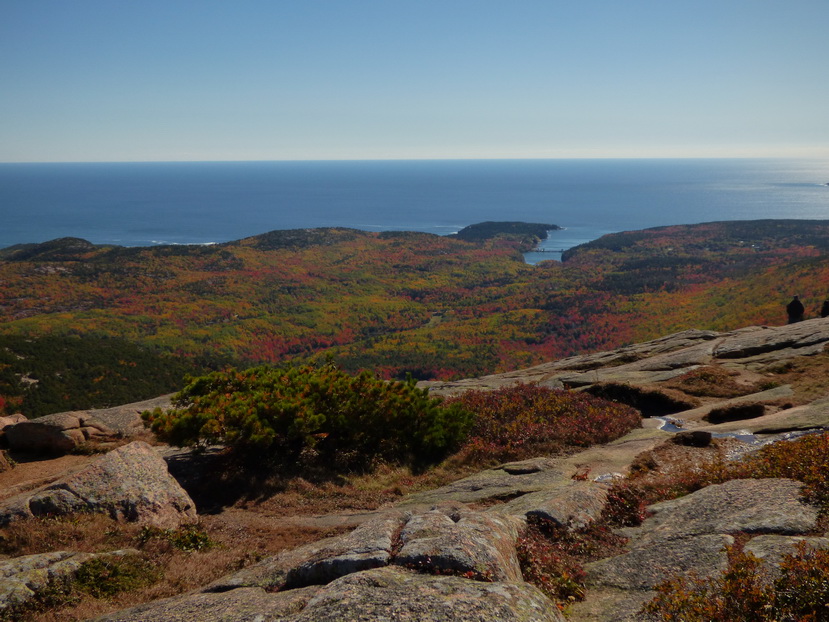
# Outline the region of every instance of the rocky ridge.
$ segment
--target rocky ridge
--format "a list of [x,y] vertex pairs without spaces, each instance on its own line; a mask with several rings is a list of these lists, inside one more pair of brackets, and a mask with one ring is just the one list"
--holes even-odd
[[[277,554],[191,593],[146,604],[99,618],[107,621],[168,620],[436,620],[563,620],[563,614],[544,594],[524,581],[516,559],[515,543],[529,517],[538,516],[572,529],[587,524],[600,514],[610,482],[624,474],[637,456],[673,438],[663,419],[644,419],[643,427],[614,442],[565,457],[545,457],[502,465],[431,491],[410,496],[394,508],[359,515],[355,531]],[[677,429],[698,434],[687,440],[738,432],[746,450],[793,431],[829,428],[829,396],[798,403],[796,387],[774,383],[774,370],[798,359],[822,354],[829,339],[829,320],[816,319],[781,327],[755,327],[724,333],[691,330],[633,346],[551,362],[524,370],[449,383],[424,383],[436,394],[451,394],[471,389],[493,389],[522,381],[589,391],[624,386],[627,398],[638,402],[644,413],[656,403],[654,392],[671,398],[671,382],[696,369],[721,368],[746,391],[736,397],[700,399],[692,409],[678,399],[668,416]],[[654,587],[668,576],[693,570],[701,575],[717,573],[725,564],[724,546],[738,533],[750,536],[746,548],[772,563],[801,539],[819,548],[829,545],[827,534],[816,534],[817,510],[801,502],[799,482],[784,480],[739,480],[709,487],[680,499],[651,506],[653,514],[641,527],[622,530],[629,540],[625,553],[589,564],[587,599],[568,608],[567,620],[640,620],[639,607],[652,596]],[[714,424],[716,410],[737,413],[729,420]],[[733,408],[750,403],[752,409]]]

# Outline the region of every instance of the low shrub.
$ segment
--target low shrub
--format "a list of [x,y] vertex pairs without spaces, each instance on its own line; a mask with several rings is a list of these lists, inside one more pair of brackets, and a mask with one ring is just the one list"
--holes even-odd
[[625,482],[618,482],[611,486],[602,513],[602,519],[608,525],[616,527],[624,527],[639,526],[647,516],[647,504],[646,497],[641,490],[636,488]]
[[713,409],[703,418],[707,421],[713,424],[751,419],[763,416],[765,413],[765,406],[760,403],[744,403],[740,404],[733,404]]
[[785,557],[780,566],[780,577],[774,582],[774,598],[772,610],[778,620],[829,620],[829,550],[821,549],[816,550],[808,547],[804,541],[797,545],[796,552]]
[[710,397],[731,398],[750,394],[762,389],[761,384],[746,384],[737,382],[734,378],[738,372],[715,366],[703,366],[687,372],[670,381],[666,386],[682,391],[690,395],[701,397]]
[[807,500],[819,506],[825,515],[829,510],[829,433],[825,432],[807,435],[792,441],[773,443],[748,456],[741,462],[733,463],[730,468],[731,478],[791,478],[802,482],[806,485],[804,492]]
[[524,458],[556,452],[565,447],[583,447],[611,441],[622,436],[642,423],[639,414],[632,408],[583,393],[552,389],[532,384],[519,384],[491,391],[470,391],[447,401],[475,414],[463,451],[466,460],[475,463],[497,462]]
[[142,546],[153,540],[159,540],[167,542],[175,548],[188,553],[205,551],[217,545],[206,532],[193,525],[188,525],[174,529],[163,529],[152,526],[144,526],[138,536],[139,545]]
[[161,570],[139,555],[125,555],[120,557],[112,556],[99,557],[84,562],[80,567],[76,575],[73,587],[96,598],[110,598],[121,592],[131,591],[154,583],[160,579],[162,574]]
[[33,597],[22,603],[6,603],[7,607],[0,609],[0,622],[20,622],[44,619],[69,619],[58,614],[50,615],[46,612],[53,612],[76,606],[85,598],[109,600],[124,592],[139,590],[158,582],[163,576],[162,570],[140,555],[128,554],[123,556],[107,555],[87,560],[80,565],[74,575],[65,577],[43,576],[47,581],[46,585],[37,587]]
[[13,521],[0,529],[0,556],[15,557],[62,550],[71,550],[83,552],[96,552],[135,547],[135,535],[139,529],[135,523],[117,523],[107,515],[95,513],[80,513],[67,515],[44,517],[33,517]]
[[707,579],[696,577],[672,578],[657,587],[658,596],[644,606],[642,613],[659,620],[681,620],[685,622],[733,622],[794,621],[815,622],[829,620],[829,551],[812,549],[802,542],[797,545],[794,553],[785,556],[780,566],[779,576],[775,579],[758,558],[735,547],[727,547],[728,567],[720,576]]
[[738,461],[726,462],[722,458],[705,463],[703,468],[691,467],[676,469],[666,475],[654,474],[641,462],[634,463],[629,476],[624,482],[615,484],[612,490],[625,489],[623,493],[631,504],[638,503],[646,505],[683,496],[706,486],[736,479],[788,478],[804,482],[804,499],[818,506],[824,516],[829,515],[829,432],[807,435],[791,441],[783,441],[767,445]]
[[532,518],[517,545],[518,560],[525,580],[539,588],[554,601],[564,604],[584,599],[586,574],[582,564],[622,552],[627,539],[614,534],[603,521],[575,530],[571,530],[542,519]]
[[536,586],[554,601],[583,600],[585,593],[584,585],[586,574],[581,565],[566,557],[554,547],[541,531],[531,526],[517,543],[517,553],[524,580]]
[[460,404],[445,404],[415,386],[415,382],[385,382],[366,372],[351,376],[330,363],[319,366],[280,367],[260,366],[243,371],[229,370],[193,379],[173,400],[175,408],[168,411],[157,409],[143,413],[144,420],[162,440],[181,446],[226,445],[242,457],[259,463],[278,461],[285,465],[311,461],[340,469],[369,469],[378,461],[402,464],[428,464],[442,459],[465,439],[472,417]]

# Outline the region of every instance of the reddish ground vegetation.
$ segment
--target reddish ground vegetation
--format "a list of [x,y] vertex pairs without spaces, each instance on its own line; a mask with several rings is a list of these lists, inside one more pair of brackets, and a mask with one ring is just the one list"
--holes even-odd
[[829,600],[829,551],[811,549],[801,542],[794,553],[785,556],[780,566],[779,576],[775,579],[757,558],[736,546],[728,548],[728,567],[720,576],[709,579],[694,577],[668,580],[658,587],[658,596],[644,607],[644,612],[660,620],[681,620],[685,622],[775,622],[785,620],[815,622],[827,619],[826,604]]
[[627,406],[582,393],[552,389],[530,384],[520,384],[491,391],[469,391],[458,397],[449,399],[449,403],[459,403],[476,415],[467,441],[459,453],[469,463],[482,464],[512,460],[557,453],[568,448],[583,447],[615,440],[641,424],[641,417],[637,411]]
[[586,574],[582,564],[623,552],[627,539],[613,533],[605,520],[576,530],[569,530],[541,520],[532,520],[517,544],[517,552],[525,580],[539,588],[554,601],[564,605],[570,602],[584,599]]

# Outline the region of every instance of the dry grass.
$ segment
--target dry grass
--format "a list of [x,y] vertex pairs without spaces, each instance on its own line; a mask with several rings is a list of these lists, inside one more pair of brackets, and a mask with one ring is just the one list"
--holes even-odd
[[163,538],[142,538],[142,527],[133,523],[119,523],[103,515],[85,514],[59,518],[21,520],[0,530],[0,553],[13,557],[58,550],[101,552],[135,547],[152,567],[159,572],[159,579],[146,587],[118,594],[109,599],[76,593],[66,606],[33,613],[23,619],[44,622],[83,620],[145,602],[190,591],[277,552],[340,533],[342,529],[313,529],[275,523],[255,513],[249,511],[203,517],[198,527],[215,543],[211,548],[198,552],[184,552]]
[[14,468],[0,472],[0,499],[4,499],[14,495],[49,483],[67,473],[81,468],[91,460],[90,456],[74,455],[68,455],[50,459],[45,459],[41,456],[35,456],[17,453],[10,453],[10,457],[14,460],[15,464]]
[[108,517],[100,514],[80,514],[72,516],[42,519],[28,519],[12,522],[7,527],[0,529],[0,553],[13,557],[53,551],[67,550],[83,552],[98,552],[133,547],[141,528],[135,524],[119,524]]
[[264,497],[260,494],[246,495],[220,512],[239,511],[252,511],[269,519],[290,518],[293,525],[304,516],[312,517],[367,512],[391,506],[410,494],[442,486],[479,470],[470,466],[445,464],[424,473],[413,473],[408,467],[382,466],[370,474],[354,474],[333,478],[307,479],[298,476],[290,478],[271,477],[268,482],[269,494]]
[[698,397],[706,397],[729,398],[752,394],[767,388],[768,380],[753,374],[747,374],[717,366],[704,366],[692,370],[664,384],[664,386]]
[[827,388],[826,379],[829,375],[829,352],[824,352],[817,355],[793,358],[785,362],[772,365],[764,370],[770,378],[780,384],[790,384],[795,392],[795,404],[807,403],[819,398],[827,396]]

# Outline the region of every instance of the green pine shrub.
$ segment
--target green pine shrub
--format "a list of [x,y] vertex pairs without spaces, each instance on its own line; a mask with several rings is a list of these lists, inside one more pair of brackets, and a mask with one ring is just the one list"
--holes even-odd
[[289,464],[308,460],[342,469],[368,469],[378,461],[419,466],[438,461],[458,446],[465,437],[471,423],[471,414],[459,404],[447,404],[415,386],[415,382],[386,382],[365,371],[353,377],[329,363],[321,366],[274,367],[262,366],[240,371],[233,369],[193,379],[173,400],[175,408],[166,412],[159,409],[143,413],[144,420],[162,440],[181,446],[226,445],[239,455],[259,462],[278,462]]

